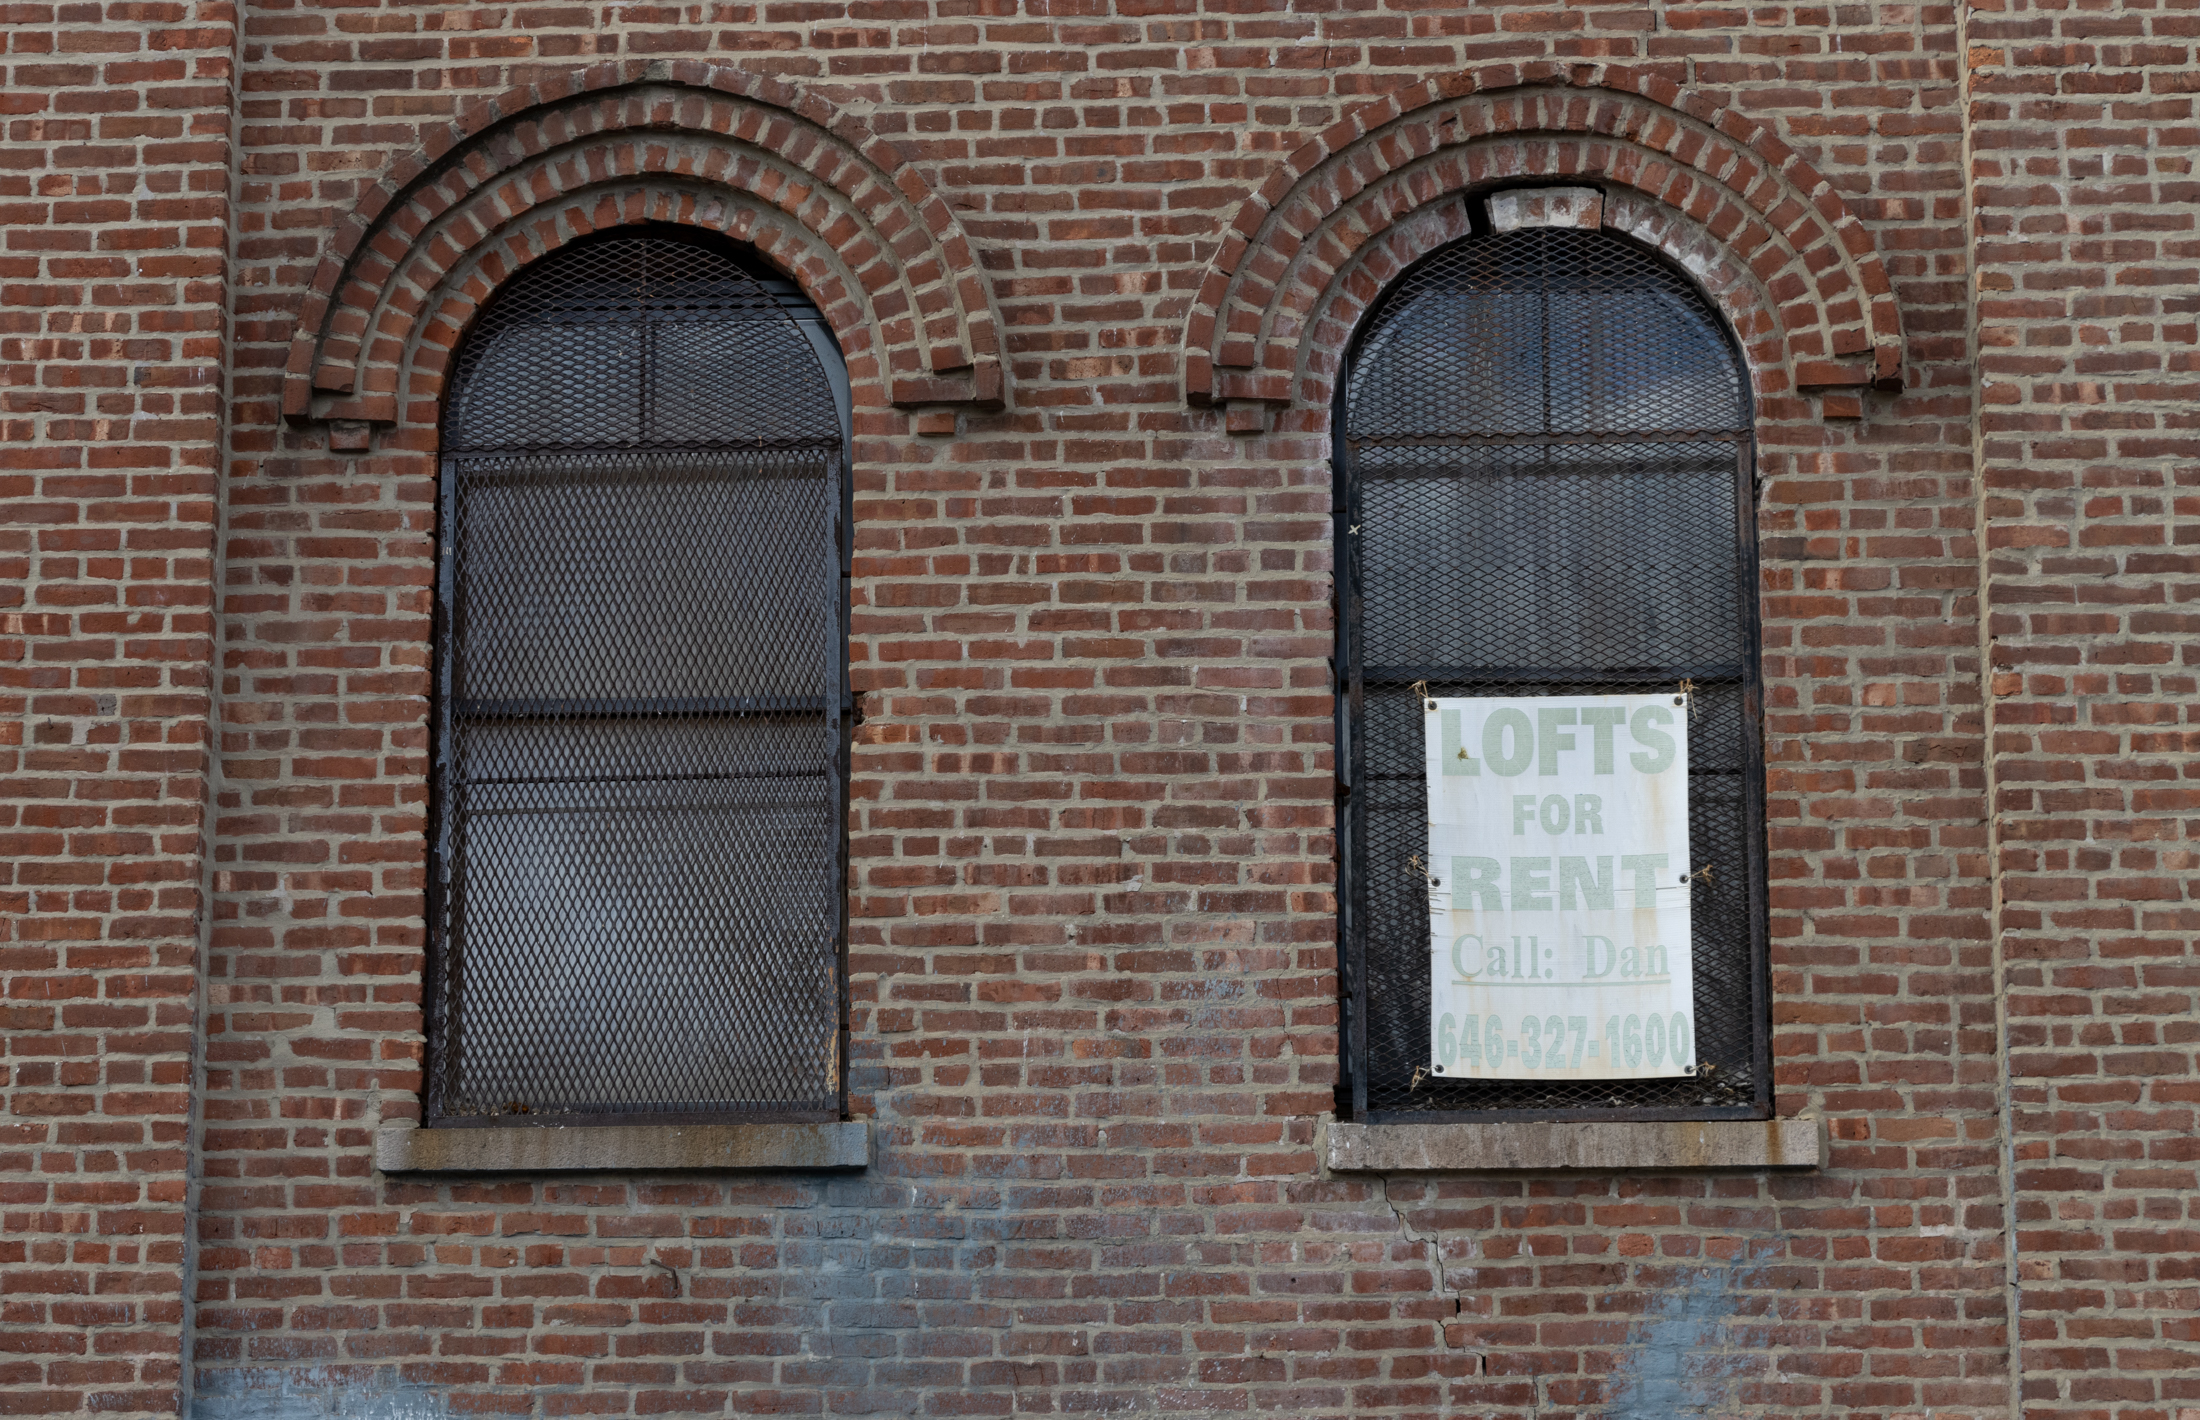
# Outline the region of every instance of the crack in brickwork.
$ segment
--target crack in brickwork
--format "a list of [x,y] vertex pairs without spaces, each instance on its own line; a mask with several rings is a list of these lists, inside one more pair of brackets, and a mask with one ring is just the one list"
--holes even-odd
[[[1385,1204],[1397,1219],[1401,1234],[1426,1252],[1432,1264],[1432,1292],[1441,1301],[1450,1302],[1455,1313],[1462,1309],[1461,1299],[1449,1280],[1441,1235],[1423,1238],[1415,1229],[1406,1212],[1391,1195],[1389,1175],[1378,1175],[1375,1181]],[[1448,1349],[1458,1349],[1440,1320],[1437,1327],[1438,1338]]]

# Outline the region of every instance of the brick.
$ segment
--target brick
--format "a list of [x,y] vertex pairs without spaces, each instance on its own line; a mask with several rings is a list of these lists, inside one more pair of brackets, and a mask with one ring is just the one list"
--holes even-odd
[[[5,1404],[16,1414],[236,1414],[286,1387],[297,1406],[617,1415],[1139,1409],[1156,1413],[1847,1413],[2083,1417],[2200,1407],[2191,1389],[2192,862],[2193,379],[2191,6],[1981,10],[1954,12],[1428,6],[1331,12],[1141,0],[1107,11],[434,4],[391,15],[315,0],[248,12],[14,6],[0,154],[0,423],[12,448],[0,485],[0,994],[9,1123],[0,1127],[0,1265],[9,1275]],[[1464,197],[1522,172],[1604,187],[1603,221],[1702,272],[1747,354],[1759,416],[1775,1073],[1780,1111],[1827,1119],[1834,1159],[1818,1174],[1316,1177],[1313,1132],[1337,1081],[1327,420],[1340,349],[1398,271],[1468,229]],[[851,1103],[877,1126],[879,1164],[864,1178],[609,1175],[393,1178],[372,1171],[372,1129],[418,1089],[436,398],[469,311],[541,246],[611,222],[702,219],[656,179],[591,189],[578,155],[745,189],[724,220],[803,278],[845,337],[857,402]],[[197,1127],[199,1193],[186,1219],[187,1134]]]

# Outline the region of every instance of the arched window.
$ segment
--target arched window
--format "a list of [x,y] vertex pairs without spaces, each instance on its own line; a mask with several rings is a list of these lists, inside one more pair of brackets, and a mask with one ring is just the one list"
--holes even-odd
[[842,1107],[847,377],[817,309],[750,250],[642,227],[567,247],[531,266],[495,297],[459,350],[443,425],[437,602],[426,1122],[511,1124],[838,1118]]
[[[1757,1116],[1769,1112],[1764,953],[1762,781],[1751,399],[1733,337],[1697,288],[1665,260],[1622,236],[1593,229],[1534,227],[1468,236],[1421,261],[1380,298],[1350,352],[1335,414],[1340,594],[1341,941],[1347,1014],[1347,1107],[1360,1119]],[[1615,814],[1636,725],[1649,737],[1669,722],[1685,737],[1685,756],[1634,755],[1687,797],[1671,845],[1632,841]],[[1441,791],[1479,794],[1471,823],[1446,828],[1431,791],[1433,765]],[[1684,897],[1683,941],[1659,941],[1655,911]],[[1644,1007],[1612,1004],[1623,967]],[[1656,1005],[1656,967],[1673,995]],[[1523,1059],[1564,1061],[1539,1075]]]

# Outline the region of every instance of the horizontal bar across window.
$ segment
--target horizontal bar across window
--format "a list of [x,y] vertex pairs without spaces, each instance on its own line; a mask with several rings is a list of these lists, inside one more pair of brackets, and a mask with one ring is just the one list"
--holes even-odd
[[[822,713],[832,702],[830,697],[809,695],[763,696],[591,698],[460,698],[455,703],[456,714],[471,719],[524,719],[593,716],[761,714],[776,713]],[[843,696],[843,708],[853,702]]]
[[1470,434],[1456,433],[1370,435],[1347,438],[1346,443],[1354,450],[1390,448],[1445,447],[1496,447],[1534,445],[1557,445],[1566,446],[1643,443],[1679,444],[1744,441],[1752,436],[1746,431],[1725,430],[1625,430],[1558,433],[1538,432]]
[[1517,684],[1629,684],[1672,685],[1683,679],[1703,682],[1743,680],[1745,667],[1732,663],[1706,665],[1603,668],[1567,667],[1471,667],[1424,665],[1362,667],[1361,681],[1370,685],[1411,685],[1425,680],[1433,685],[1468,687],[1467,694],[1479,689],[1504,689]]
[[[549,457],[564,459],[590,455],[634,457],[638,446],[631,443],[547,443],[536,445],[517,443],[470,447],[455,443],[443,451],[446,461],[471,465],[493,464],[518,458]],[[646,448],[651,454],[679,453],[696,455],[749,453],[758,450],[835,452],[842,446],[838,437],[764,437],[747,440],[652,441]],[[648,469],[654,473],[663,469],[662,457]],[[527,476],[538,479],[541,475],[530,472]],[[610,470],[591,470],[599,475]]]

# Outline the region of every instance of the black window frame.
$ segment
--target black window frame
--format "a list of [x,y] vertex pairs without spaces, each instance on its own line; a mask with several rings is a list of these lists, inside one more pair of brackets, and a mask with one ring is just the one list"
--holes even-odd
[[[1372,866],[1362,825],[1368,798],[1359,750],[1367,720],[1360,636],[1365,592],[1359,530],[1363,521],[1358,446],[1350,427],[1350,399],[1363,350],[1395,299],[1422,269],[1469,245],[1495,237],[1481,193],[1466,198],[1471,230],[1422,257],[1392,279],[1365,311],[1338,366],[1331,404],[1332,492],[1336,640],[1331,666],[1335,711],[1337,909],[1341,1071],[1335,1093],[1338,1117],[1368,1123],[1592,1122],[1603,1121],[1770,1119],[1773,1113],[1761,582],[1757,523],[1756,408],[1742,346],[1717,306],[1677,264],[1631,237],[1602,228],[1596,235],[1647,256],[1685,283],[1709,312],[1740,385],[1744,409],[1731,429],[1690,432],[1688,443],[1732,445],[1734,465],[1734,521],[1741,636],[1742,788],[1750,1026],[1750,1081],[1746,1100],[1729,1090],[1717,1101],[1556,1105],[1491,1101],[1498,1082],[1418,1080],[1411,1093],[1428,1090],[1428,1103],[1396,1108],[1397,1080],[1389,1080],[1370,1098],[1369,1023],[1397,1005],[1371,997],[1368,941],[1357,897]],[[1462,433],[1457,442],[1569,442],[1565,437]],[[1615,676],[1614,690],[1643,690],[1642,676]],[[1682,436],[1634,433],[1635,440]]]
[[[436,1128],[679,1125],[839,1121],[849,1118],[850,994],[848,961],[849,789],[853,727],[858,717],[849,656],[853,546],[852,389],[839,343],[823,315],[794,279],[750,245],[684,225],[650,222],[605,229],[562,246],[511,277],[480,307],[475,320],[453,350],[438,423],[434,593],[431,626],[431,700],[427,818],[427,934],[422,984],[425,1045],[420,1101],[423,1125]],[[449,908],[443,839],[451,776],[444,747],[453,741],[455,556],[451,531],[457,524],[455,460],[493,451],[452,447],[452,406],[461,396],[467,346],[519,284],[540,265],[578,255],[598,243],[638,239],[698,248],[728,259],[756,282],[800,332],[828,389],[837,429],[832,440],[758,441],[758,449],[802,446],[824,452],[829,544],[818,551],[832,560],[831,644],[820,648],[832,670],[823,705],[830,787],[825,798],[832,817],[830,867],[834,1099],[828,1107],[681,1108],[677,1104],[605,1111],[452,1112],[444,1107],[439,1071],[452,1068],[441,1002],[451,969],[446,929]],[[623,451],[641,453],[689,448],[643,441]]]

